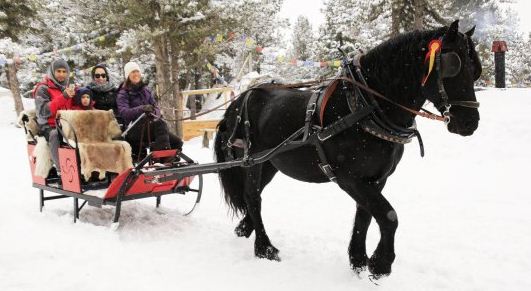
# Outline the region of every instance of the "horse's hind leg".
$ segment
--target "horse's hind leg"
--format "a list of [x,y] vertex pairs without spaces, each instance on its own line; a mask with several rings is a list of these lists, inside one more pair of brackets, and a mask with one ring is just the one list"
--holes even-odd
[[[253,231],[254,231],[254,227],[252,219],[248,212],[243,219],[239,223],[237,227],[235,228],[235,232],[238,237],[244,237],[249,238]],[[272,179],[278,170],[269,162],[262,163],[261,177],[260,181],[261,187],[258,195],[260,195],[264,188]]]
[[[247,207],[247,216],[250,217],[255,230],[255,255],[260,258],[267,258],[265,259],[280,261],[278,254],[279,251],[271,244],[264,227],[261,215],[261,199],[260,194],[264,187],[262,179],[262,165],[257,165],[246,170],[247,174],[244,190],[245,191],[244,196]],[[268,178],[270,182],[272,177]]]
[[249,214],[247,213],[244,218],[240,221],[238,225],[235,229],[235,234],[239,237],[244,237],[249,238],[249,237],[252,233],[254,230],[254,226],[251,218]]

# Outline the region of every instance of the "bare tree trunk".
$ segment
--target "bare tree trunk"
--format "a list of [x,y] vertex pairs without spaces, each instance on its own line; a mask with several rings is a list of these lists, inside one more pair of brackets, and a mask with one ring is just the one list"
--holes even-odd
[[177,45],[174,41],[170,41],[171,49],[171,65],[172,81],[174,85],[172,94],[174,103],[173,104],[177,109],[174,113],[174,120],[178,120],[174,124],[175,130],[175,134],[181,138],[183,137],[182,121],[179,120],[183,118],[183,97],[180,90],[179,81],[180,66],[179,65],[179,58],[180,52]]
[[14,61],[10,61],[7,65],[6,75],[7,77],[9,88],[12,94],[14,100],[15,106],[15,108],[17,116],[24,110],[20,92],[20,85],[17,76],[17,71],[16,64]]
[[426,0],[413,0],[412,2],[414,6],[414,29],[419,30],[425,29],[424,28],[424,22],[425,14],[427,6]]
[[[169,60],[170,58],[168,48],[168,40],[166,34],[161,34],[154,37],[153,42],[155,57],[156,74],[159,102],[163,116],[168,119],[174,120],[175,112],[175,105],[171,88],[170,73],[170,65]],[[168,122],[169,128],[171,132],[176,132],[174,122]]]
[[[188,95],[188,104],[190,107],[190,118],[191,120],[195,120],[196,118],[197,109],[196,105],[197,95]],[[199,89],[198,82],[197,73],[198,72],[194,71],[193,76],[194,89]]]
[[397,0],[391,0],[391,37],[398,35],[400,32],[400,14],[402,13],[401,8],[402,8],[401,1]]

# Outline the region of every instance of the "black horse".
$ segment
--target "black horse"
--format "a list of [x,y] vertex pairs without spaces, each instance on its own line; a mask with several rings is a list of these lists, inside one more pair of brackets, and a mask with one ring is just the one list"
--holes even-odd
[[[458,20],[448,27],[427,31],[417,31],[401,35],[386,41],[362,56],[359,63],[368,86],[395,102],[418,111],[427,100],[433,103],[438,110],[448,116],[447,128],[450,132],[465,136],[471,135],[478,128],[479,116],[473,85],[481,73],[481,65],[471,38],[474,28],[463,34],[458,31]],[[368,267],[370,272],[377,277],[390,274],[395,255],[394,250],[394,237],[398,222],[396,213],[391,205],[382,194],[387,178],[393,173],[403,154],[403,144],[385,140],[365,131],[359,123],[325,141],[322,145],[339,187],[354,199],[357,205],[352,235],[348,251],[351,268],[358,273]],[[246,106],[249,123],[250,154],[257,153],[274,147],[304,126],[307,105],[312,93],[308,91],[265,86],[250,90],[248,98],[241,98],[232,103],[219,125],[215,143],[215,155],[219,163],[243,156],[242,150],[230,146],[229,139],[233,137],[245,139],[245,130],[236,117]],[[220,179],[227,202],[236,213],[245,215],[235,230],[237,235],[248,237],[255,231],[255,256],[279,261],[278,251],[272,244],[265,230],[261,215],[261,192],[278,171],[303,182],[322,183],[331,181],[318,165],[321,161],[314,146],[309,145],[281,153],[269,161],[249,167],[238,167],[220,171]],[[324,127],[352,112],[347,100],[352,95],[353,86],[343,82],[331,96],[324,111],[323,122]],[[394,124],[401,127],[409,127],[414,123],[415,115],[383,99],[375,98],[383,114]],[[444,63],[427,75],[427,68],[431,59],[428,46],[435,40],[440,40],[442,61],[454,59],[454,72],[449,75],[443,72],[443,68],[450,65]],[[366,234],[372,218],[376,220],[380,230],[381,238],[372,257],[368,258],[366,252]],[[354,70],[354,64],[348,64],[344,68]]]

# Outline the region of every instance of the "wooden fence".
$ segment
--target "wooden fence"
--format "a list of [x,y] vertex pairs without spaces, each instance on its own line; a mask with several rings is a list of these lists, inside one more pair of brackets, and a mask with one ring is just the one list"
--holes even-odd
[[[219,120],[209,119],[211,120],[189,120],[183,121],[183,139],[186,141],[198,136],[203,136],[206,131],[209,136],[214,131],[219,121]],[[230,87],[223,87],[219,88],[203,89],[194,90],[190,90],[182,91],[183,97],[191,95],[209,94],[216,93],[223,93],[224,99],[224,103],[226,103],[228,99],[233,97],[230,94],[234,89]],[[226,110],[227,105],[223,106]],[[181,110],[185,110],[182,107]]]

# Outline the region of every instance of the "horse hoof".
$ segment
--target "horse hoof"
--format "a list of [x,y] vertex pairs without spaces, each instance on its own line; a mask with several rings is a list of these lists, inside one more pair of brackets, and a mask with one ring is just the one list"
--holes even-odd
[[242,220],[234,230],[234,233],[239,237],[244,237],[249,238],[253,232],[254,231],[254,227],[253,227],[247,223],[245,223],[245,220]]
[[252,233],[254,230],[255,229],[245,226],[247,225],[241,225],[240,223],[240,225],[236,227],[234,231],[237,236],[240,237],[244,237],[249,238]]
[[367,267],[366,266],[362,267],[355,267],[351,266],[351,267],[354,272],[354,273],[358,279],[362,279],[362,278],[361,274],[367,270]]
[[258,258],[262,258],[274,261],[276,261],[280,262],[281,260],[278,254],[279,252],[279,250],[272,246],[268,246],[262,251],[258,250],[258,248],[255,252],[255,254]]
[[358,274],[362,272],[367,270],[368,258],[365,254],[361,256],[355,255],[357,256],[351,256],[349,257],[350,265],[351,269]]
[[380,285],[375,281],[381,280],[380,279],[387,276],[388,275],[376,275],[372,274],[368,276],[368,279],[374,284],[378,286]]
[[383,277],[388,276],[391,274],[391,263],[374,256],[369,259],[368,266],[369,272],[373,275],[371,275],[373,279],[377,280]]
[[118,231],[119,227],[120,227],[120,223],[118,222],[114,223],[112,223],[110,227],[111,231],[115,232]]

